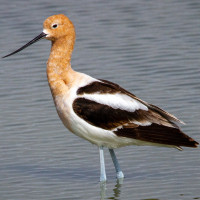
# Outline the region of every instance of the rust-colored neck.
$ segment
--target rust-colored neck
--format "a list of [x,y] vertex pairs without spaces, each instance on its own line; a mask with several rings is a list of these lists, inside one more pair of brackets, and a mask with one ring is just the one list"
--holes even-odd
[[72,53],[75,40],[75,36],[71,35],[72,36],[64,37],[60,38],[54,41],[52,41],[52,45],[50,55],[47,64],[47,74],[48,80],[53,96],[54,96],[65,93],[68,87],[69,88],[74,78],[73,74],[76,73],[72,70],[70,60],[71,62],[71,55]]

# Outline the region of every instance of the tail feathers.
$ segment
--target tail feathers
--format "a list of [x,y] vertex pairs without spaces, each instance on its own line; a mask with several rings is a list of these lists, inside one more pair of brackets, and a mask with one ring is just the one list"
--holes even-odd
[[165,111],[158,107],[154,105],[150,104],[149,105],[150,108],[158,113],[166,119],[168,119],[170,121],[177,122],[182,124],[186,124],[185,123],[177,118],[173,115],[169,113],[166,111]]
[[191,147],[198,147],[199,143],[194,140],[181,131],[180,129],[156,124],[152,124],[149,126],[140,126],[133,128],[124,127],[115,131],[115,134],[119,136],[132,138],[134,139],[155,143],[166,145],[171,145],[176,147],[181,150],[180,146]]

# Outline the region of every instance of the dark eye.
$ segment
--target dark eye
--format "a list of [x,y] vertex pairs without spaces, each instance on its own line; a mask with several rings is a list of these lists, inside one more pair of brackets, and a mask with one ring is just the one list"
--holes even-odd
[[52,28],[54,28],[54,29],[58,27],[58,24],[54,24],[53,23]]

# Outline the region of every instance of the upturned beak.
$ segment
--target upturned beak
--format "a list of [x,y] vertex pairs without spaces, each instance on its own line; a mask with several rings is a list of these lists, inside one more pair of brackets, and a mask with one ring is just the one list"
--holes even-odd
[[30,41],[26,44],[20,48],[9,54],[1,58],[6,58],[7,57],[15,54],[21,51],[31,45],[43,38],[46,37],[47,34],[46,34],[43,32],[40,34],[32,40]]

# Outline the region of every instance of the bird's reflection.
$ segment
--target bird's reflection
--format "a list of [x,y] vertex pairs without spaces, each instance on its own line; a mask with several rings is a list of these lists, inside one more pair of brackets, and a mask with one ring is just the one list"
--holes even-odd
[[[106,183],[101,183],[100,186],[101,191],[100,194],[100,200],[119,200],[121,199],[120,194],[121,194],[121,190],[123,183],[123,178],[122,180],[118,180],[117,179],[116,184],[113,189],[113,194],[106,195]],[[158,200],[160,199],[154,198],[145,198],[145,200]]]
[[118,200],[120,199],[121,187],[123,183],[123,179],[119,179],[121,180],[117,180],[116,183],[116,184],[113,189],[113,195],[106,198],[106,183],[100,183],[100,190],[101,188],[100,194],[100,198],[101,196],[100,200],[110,199],[114,200]]

